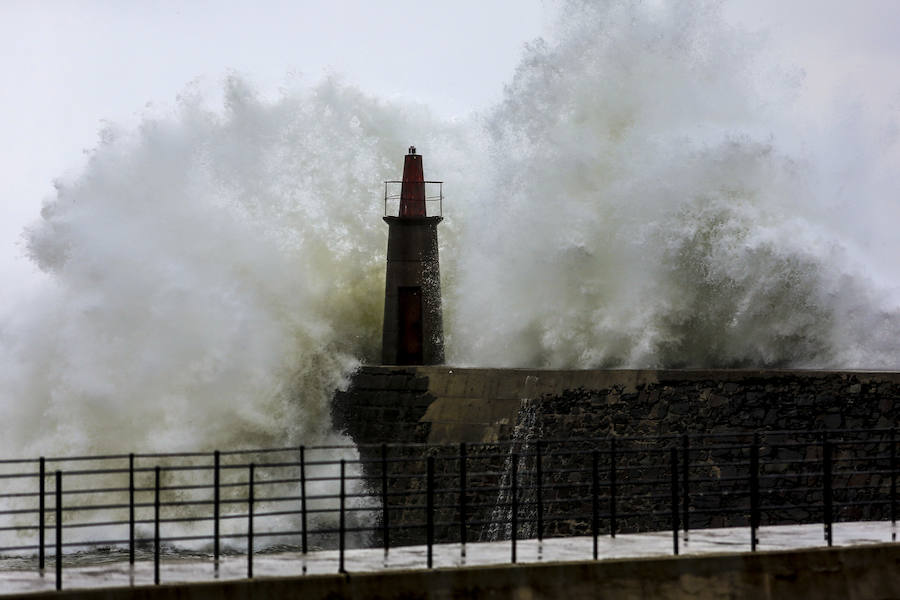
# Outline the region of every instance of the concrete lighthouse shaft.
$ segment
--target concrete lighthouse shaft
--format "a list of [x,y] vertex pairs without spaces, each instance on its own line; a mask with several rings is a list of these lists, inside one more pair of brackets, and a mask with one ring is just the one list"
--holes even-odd
[[383,330],[382,363],[389,365],[414,365],[443,364],[444,352],[437,228],[442,219],[440,214],[429,216],[427,212],[426,184],[437,184],[441,182],[425,182],[423,172],[422,157],[416,153],[415,147],[411,146],[405,158],[402,182],[389,182],[401,184],[398,215],[385,214],[384,219],[389,226]]

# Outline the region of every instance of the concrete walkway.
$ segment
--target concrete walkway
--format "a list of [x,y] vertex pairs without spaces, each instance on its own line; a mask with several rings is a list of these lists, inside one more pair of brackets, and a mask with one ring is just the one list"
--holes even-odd
[[[63,567],[63,589],[153,585],[153,562],[139,561],[132,567],[126,562],[109,562],[101,564]],[[338,554],[335,550],[304,554],[294,552],[258,554],[254,556],[254,577],[282,577],[306,574],[332,574],[338,571]],[[216,571],[212,560],[199,560],[195,556],[161,561],[161,583],[174,583],[245,579],[247,574],[247,556],[224,558]],[[385,570],[425,569],[427,552],[424,546],[393,548],[387,555],[380,549],[349,550],[345,555],[345,570],[350,573],[375,572]],[[620,535],[615,538],[603,537],[598,538],[598,555],[600,560],[668,556],[673,552],[672,532],[651,533]],[[593,553],[593,540],[589,537],[549,539],[540,544],[535,540],[520,541],[517,545],[517,562],[524,563],[580,561],[591,560]],[[434,545],[433,563],[435,567],[459,567],[507,564],[511,559],[511,542],[467,544],[464,555],[459,544]],[[691,531],[689,541],[679,540],[682,555],[743,553],[750,551],[750,533],[748,528],[725,528]],[[788,550],[826,546],[822,527],[818,525],[764,527],[758,532],[759,550]],[[833,536],[834,546],[853,546],[892,542],[892,528],[890,522],[836,523]],[[54,561],[50,557],[43,576],[32,570],[5,570],[0,573],[0,595],[53,590],[55,585]]]

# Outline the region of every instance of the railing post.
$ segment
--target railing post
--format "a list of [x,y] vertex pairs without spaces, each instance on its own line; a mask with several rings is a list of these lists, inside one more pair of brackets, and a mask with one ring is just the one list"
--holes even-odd
[[300,470],[301,514],[301,550],[304,555],[307,553],[308,547],[307,522],[308,524],[307,507],[306,480],[305,457],[305,446],[300,446]]
[[45,458],[40,456],[39,463],[39,506],[38,525],[39,529],[38,533],[39,541],[39,570],[43,572],[45,565]]
[[823,499],[825,539],[829,547],[832,547],[833,529],[832,474],[833,468],[833,444],[826,439],[823,443]]
[[517,540],[518,518],[518,482],[517,478],[518,466],[518,453],[512,453],[511,476],[511,561],[514,565],[517,561]]
[[465,557],[465,548],[467,541],[467,477],[467,451],[466,442],[461,442],[459,448],[459,503],[460,525],[460,532],[461,554]]
[[345,573],[345,521],[345,469],[346,461],[341,458],[340,465],[339,509],[339,573]]
[[160,566],[160,487],[160,466],[155,466],[155,483],[154,487],[155,491],[154,502],[154,584],[158,585],[160,582],[160,576],[159,572]]
[[610,537],[615,539],[617,526],[617,498],[617,479],[616,438],[610,437],[610,466],[609,479],[610,523]]
[[676,447],[671,447],[670,452],[671,497],[671,511],[673,542],[673,551],[674,555],[679,555],[679,507],[678,488],[679,484],[678,475],[678,451]]
[[129,453],[129,564],[133,566],[135,562],[135,493],[134,470],[134,453]]
[[221,508],[220,503],[221,502],[220,495],[220,450],[214,450],[214,463],[213,476],[214,480],[213,489],[214,493],[213,508],[214,513],[213,517],[214,537],[214,560],[215,570],[218,570],[220,557],[220,512]]
[[386,555],[390,547],[389,501],[388,490],[388,477],[387,444],[382,443],[381,448],[381,472],[382,494],[382,524],[383,546]]
[[592,453],[592,525],[591,523],[593,542],[593,559],[598,560],[598,541],[599,519],[599,452],[595,449]]
[[689,436],[685,433],[682,438],[682,515],[684,538],[686,544],[689,540],[689,506],[690,502],[689,489]]
[[62,510],[62,472],[56,469],[55,473],[56,527],[56,554],[55,558],[56,590],[62,590],[62,527],[63,523]]
[[896,429],[891,427],[890,438],[890,514],[892,528],[892,541],[896,541],[897,502],[897,464],[896,441]]
[[751,551],[755,553],[758,542],[757,533],[760,521],[759,473],[759,437],[757,433],[754,433],[753,441],[750,448],[750,518],[751,540]]
[[247,571],[248,579],[253,579],[253,564],[254,542],[254,490],[255,464],[251,462],[249,465],[248,482],[248,511],[247,550],[248,556]]
[[542,455],[542,440],[538,440],[536,446],[536,492],[537,514],[537,538],[540,543],[543,539],[544,520],[543,501],[543,482]]
[[427,462],[426,485],[426,535],[427,557],[427,568],[431,569],[433,565],[434,522],[434,456],[427,456]]

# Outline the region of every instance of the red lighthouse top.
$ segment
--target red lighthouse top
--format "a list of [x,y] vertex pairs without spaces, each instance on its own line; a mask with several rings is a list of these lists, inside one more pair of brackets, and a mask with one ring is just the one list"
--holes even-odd
[[401,188],[399,214],[399,218],[417,218],[426,216],[425,185],[421,155],[417,155],[415,146],[410,146],[408,153],[405,157]]
[[398,180],[385,181],[384,204],[384,219],[389,219],[441,221],[443,194],[441,181],[424,181],[423,171],[422,156],[417,154],[415,146],[410,146],[404,161],[404,165],[402,181]]

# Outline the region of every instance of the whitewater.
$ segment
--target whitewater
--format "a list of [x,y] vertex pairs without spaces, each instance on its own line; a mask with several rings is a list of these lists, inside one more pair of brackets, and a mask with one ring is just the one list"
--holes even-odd
[[757,367],[897,369],[900,346],[900,282],[890,266],[899,247],[889,227],[900,162],[897,113],[869,114],[856,106],[835,115],[833,128],[806,118],[794,100],[799,82],[788,67],[772,66],[759,38],[725,25],[716,2],[679,2],[672,5],[612,2],[564,4],[552,30],[527,46],[496,107],[460,120],[439,119],[428,107],[379,98],[337,78],[287,88],[273,100],[236,75],[226,79],[221,107],[190,87],[169,110],[147,114],[137,128],[107,125],[82,172],[60,178],[33,226],[25,232],[27,255],[47,276],[48,283],[0,322],[2,456],[198,450],[349,442],[331,427],[329,399],[359,365],[378,361],[387,229],[381,219],[383,181],[398,178],[405,149],[414,143],[423,155],[426,178],[445,180],[441,251],[448,363],[459,365],[574,368]]

